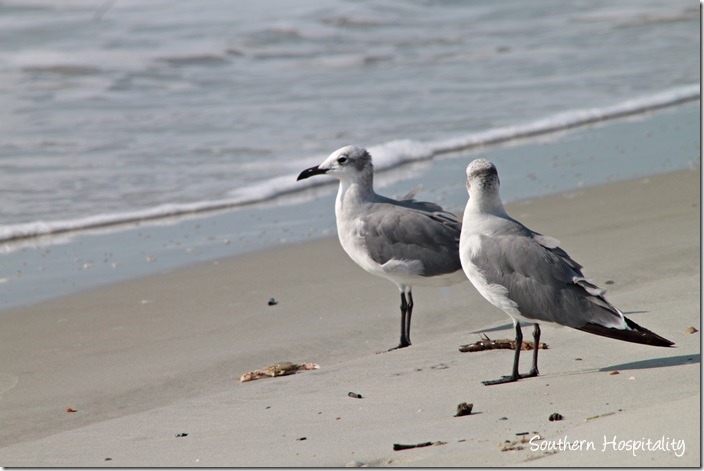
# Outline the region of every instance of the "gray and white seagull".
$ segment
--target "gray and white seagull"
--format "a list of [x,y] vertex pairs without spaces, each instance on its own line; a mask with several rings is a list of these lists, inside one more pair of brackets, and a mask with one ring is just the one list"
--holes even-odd
[[552,323],[570,327],[590,333],[625,341],[663,347],[673,346],[672,342],[640,326],[628,318],[604,297],[605,292],[584,278],[580,265],[558,246],[560,241],[532,231],[506,213],[499,194],[499,177],[495,166],[487,160],[477,158],[466,168],[469,199],[464,213],[460,245],[460,257],[466,275],[479,292],[492,304],[501,309],[513,319],[516,335],[516,346],[512,373],[497,380],[482,382],[486,385],[499,384],[539,375],[537,363],[538,348],[534,348],[532,369],[526,374],[519,374],[518,367],[522,334],[519,321],[534,323],[534,342],[538,345],[540,334],[540,323]]
[[459,219],[436,204],[406,199],[399,201],[379,195],[373,189],[373,168],[371,155],[363,148],[347,146],[335,151],[320,165],[306,169],[298,177],[299,181],[322,173],[339,179],[340,183],[335,206],[336,222],[340,243],[352,260],[369,273],[389,280],[396,284],[401,294],[401,333],[399,345],[391,350],[411,346],[410,329],[413,306],[412,287],[416,285],[445,286],[465,280],[459,257],[459,242],[461,227]]

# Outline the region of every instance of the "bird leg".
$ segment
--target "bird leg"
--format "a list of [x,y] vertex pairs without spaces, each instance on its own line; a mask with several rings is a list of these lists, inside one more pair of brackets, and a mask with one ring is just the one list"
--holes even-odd
[[[515,321],[516,342],[516,346],[514,354],[514,360],[512,372],[511,376],[504,376],[496,380],[481,381],[485,385],[493,385],[502,384],[510,382],[514,382],[521,378],[518,372],[520,353],[523,337],[519,321]],[[534,352],[534,356],[537,362],[537,356]]]
[[408,295],[408,301],[407,306],[405,328],[404,333],[405,339],[402,339],[402,343],[406,342],[406,347],[411,345],[410,337],[411,321],[412,312],[414,304],[412,294],[409,290]]
[[410,303],[407,301],[405,293],[401,291],[401,333],[399,345],[388,350],[389,351],[407,347],[411,345],[410,338],[410,326],[413,303],[412,297],[410,293],[409,294]]
[[[538,352],[539,348],[534,348],[533,355],[533,363],[530,372],[526,374],[520,375],[521,378],[525,378],[538,376],[539,374],[537,363],[538,359]],[[534,326],[533,336],[534,340],[534,345],[539,345],[539,341],[541,333],[541,330],[539,324],[535,323]]]

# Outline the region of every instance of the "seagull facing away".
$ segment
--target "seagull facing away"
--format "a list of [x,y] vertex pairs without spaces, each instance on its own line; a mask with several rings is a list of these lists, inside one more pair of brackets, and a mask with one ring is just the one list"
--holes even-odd
[[640,326],[626,317],[604,297],[605,292],[585,279],[581,270],[582,266],[573,260],[559,245],[559,241],[532,231],[506,213],[499,194],[499,177],[495,166],[487,160],[477,158],[466,169],[469,198],[464,214],[460,245],[460,257],[466,275],[479,292],[492,304],[501,309],[513,319],[516,335],[516,346],[512,374],[497,380],[482,382],[486,385],[500,384],[538,375],[538,348],[533,349],[533,364],[529,373],[520,375],[518,371],[522,334],[519,322],[534,323],[534,342],[537,347],[540,336],[540,323],[552,323],[619,340],[656,346],[669,347],[674,343]]
[[333,152],[324,162],[301,172],[297,180],[305,179],[316,175],[325,174],[338,178],[340,182],[335,208],[338,235],[342,247],[352,260],[369,273],[389,280],[396,284],[401,294],[401,333],[399,346],[389,350],[411,346],[410,333],[411,318],[413,307],[412,286],[418,285],[435,286],[446,286],[465,280],[459,257],[459,239],[462,225],[459,219],[436,204],[406,199],[399,201],[379,195],[373,190],[373,171],[372,158],[366,149],[353,146],[347,146]]

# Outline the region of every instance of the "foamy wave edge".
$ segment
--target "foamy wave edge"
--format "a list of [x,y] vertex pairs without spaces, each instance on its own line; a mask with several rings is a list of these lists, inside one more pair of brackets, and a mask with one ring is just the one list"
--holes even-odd
[[[504,143],[512,140],[528,138],[601,122],[644,113],[700,99],[700,90],[698,84],[668,90],[654,95],[628,100],[611,106],[569,111],[524,124],[493,129],[445,140],[425,143],[409,140],[393,141],[368,148],[373,156],[376,170],[383,170],[414,162],[431,159],[437,155]],[[288,194],[303,191],[311,187],[325,185],[331,182],[320,180],[296,181],[295,175],[283,175],[236,190],[226,199],[178,204],[166,204],[147,209],[58,221],[46,221],[0,226],[0,242],[8,242],[42,236],[117,226],[240,207],[273,200]]]

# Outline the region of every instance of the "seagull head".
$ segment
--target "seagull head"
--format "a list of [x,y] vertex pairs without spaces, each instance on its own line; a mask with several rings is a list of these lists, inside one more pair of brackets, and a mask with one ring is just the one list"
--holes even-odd
[[466,185],[469,196],[469,200],[465,209],[466,213],[488,213],[500,216],[507,216],[500,196],[499,189],[500,183],[497,170],[493,163],[484,159],[476,159],[467,166],[466,172],[467,176]]
[[466,183],[467,189],[470,195],[485,192],[490,193],[494,193],[498,192],[500,182],[497,170],[493,163],[485,159],[476,159],[469,164],[466,169],[467,178]]
[[341,148],[333,152],[324,162],[317,166],[306,169],[299,174],[297,180],[305,179],[316,175],[327,174],[336,177],[341,180],[354,180],[371,177],[373,173],[373,167],[370,154],[363,148],[350,145]]

